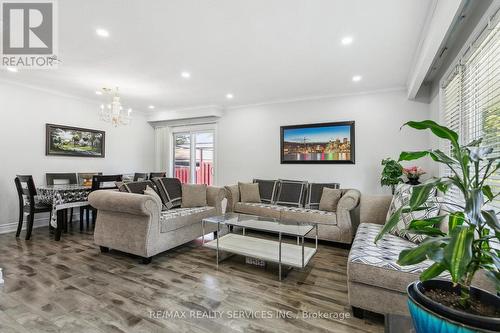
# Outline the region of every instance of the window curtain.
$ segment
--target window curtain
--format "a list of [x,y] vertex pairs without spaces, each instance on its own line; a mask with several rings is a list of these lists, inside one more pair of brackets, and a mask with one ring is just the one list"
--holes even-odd
[[170,136],[171,132],[169,127],[156,127],[155,130],[155,171],[167,171],[167,176],[169,173],[169,158]]

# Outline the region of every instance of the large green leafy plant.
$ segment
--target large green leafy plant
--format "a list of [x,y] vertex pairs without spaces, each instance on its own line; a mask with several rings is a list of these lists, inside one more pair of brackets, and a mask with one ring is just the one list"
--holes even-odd
[[[425,281],[433,278],[445,271],[449,272],[452,282],[461,286],[461,306],[466,310],[470,305],[470,288],[474,275],[482,268],[495,283],[498,291],[500,288],[500,253],[499,249],[500,239],[500,226],[497,213],[485,206],[499,196],[485,182],[500,169],[499,156],[491,156],[493,149],[481,147],[482,139],[475,140],[466,145],[460,145],[457,133],[430,120],[420,122],[410,121],[404,125],[420,130],[429,130],[438,137],[449,141],[451,148],[450,156],[439,150],[432,150],[412,152],[401,152],[399,161],[413,160],[428,156],[436,162],[446,165],[451,171],[451,176],[431,179],[420,185],[414,186],[408,205],[401,208],[393,213],[377,237],[375,242],[396,226],[402,213],[425,210],[429,195],[437,190],[445,193],[453,186],[459,189],[464,198],[464,204],[460,204],[443,199],[442,205],[445,215],[412,221],[407,229],[412,232],[429,236],[416,247],[401,252],[398,261],[399,265],[413,265],[428,259],[435,262],[420,275],[420,280]],[[442,232],[438,225],[448,216],[448,232]]]
[[403,173],[403,168],[400,163],[390,158],[385,158],[381,163],[384,167],[382,171],[381,178],[380,182],[382,186],[390,186],[393,194],[394,194],[394,190],[396,185],[403,181],[402,180],[401,177]]

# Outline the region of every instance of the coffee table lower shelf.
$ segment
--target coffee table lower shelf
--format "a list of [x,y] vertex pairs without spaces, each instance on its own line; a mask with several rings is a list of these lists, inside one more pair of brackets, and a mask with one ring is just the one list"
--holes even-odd
[[[279,256],[279,241],[270,240],[230,233],[219,238],[219,251],[224,251],[239,255],[251,257],[274,263],[280,263]],[[316,252],[316,248],[304,247],[300,245],[281,243],[281,265],[284,265],[297,268],[304,268],[312,258]],[[217,238],[204,244],[205,247],[217,250]],[[302,258],[302,251],[304,251],[304,255]]]

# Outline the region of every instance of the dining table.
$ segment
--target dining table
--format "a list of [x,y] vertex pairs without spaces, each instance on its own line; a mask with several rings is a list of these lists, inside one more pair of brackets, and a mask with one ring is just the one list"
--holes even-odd
[[88,201],[88,197],[91,191],[91,186],[87,185],[73,184],[58,184],[56,185],[42,185],[36,186],[38,201],[52,206],[52,211],[50,225],[55,228],[55,240],[58,241],[60,240],[63,227],[63,220],[66,209],[77,207],[81,207],[89,205]]

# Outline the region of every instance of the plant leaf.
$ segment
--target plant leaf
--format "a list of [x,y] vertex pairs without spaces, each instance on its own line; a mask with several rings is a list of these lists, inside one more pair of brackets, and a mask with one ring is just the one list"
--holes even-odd
[[490,186],[489,185],[485,185],[482,187],[482,191],[483,193],[490,201],[493,200],[494,196],[493,192],[492,191]]
[[440,150],[433,150],[433,151],[429,153],[431,157],[434,161],[446,164],[456,164],[459,162],[454,159],[448,156],[443,152]]
[[466,199],[466,204],[465,211],[467,212],[468,222],[475,225],[479,225],[483,222],[483,218],[481,213],[481,209],[484,204],[484,197],[481,189],[474,188],[474,189],[469,190],[469,195]]
[[413,187],[412,191],[412,195],[410,199],[409,204],[410,208],[413,210],[419,207],[427,201],[429,197],[429,195],[436,185],[436,181],[432,181],[434,182],[430,182],[418,185]]
[[403,125],[405,125],[420,130],[430,129],[435,135],[441,138],[449,140],[455,148],[458,148],[458,134],[450,129],[446,127],[442,126],[431,120],[425,120],[420,122],[414,121],[410,121]]
[[446,266],[441,263],[436,262],[421,273],[420,278],[421,281],[425,281],[433,278],[439,275],[444,271],[446,270]]
[[407,249],[400,252],[399,257],[397,263],[403,266],[416,264],[421,262],[427,259],[427,255],[434,252],[443,245],[443,238],[428,238],[417,246],[411,249]]
[[494,211],[492,210],[482,210],[481,213],[487,225],[493,229],[496,233],[500,233],[500,224],[496,215]]
[[448,229],[450,233],[455,227],[460,226],[464,223],[465,219],[465,216],[463,212],[454,212],[450,214],[449,213],[448,222]]
[[453,228],[451,232],[451,240],[444,250],[444,259],[448,266],[453,282],[458,283],[463,277],[472,258],[472,244],[474,237],[474,231],[473,227],[470,228],[464,225]]
[[445,217],[445,215],[441,215],[439,216],[433,217],[425,219],[417,219],[410,222],[409,229],[412,230],[418,229],[420,227],[424,227],[433,226],[436,224],[440,223]]
[[401,208],[400,208],[394,212],[376,237],[373,243],[377,243],[383,236],[385,234],[392,230],[396,226],[399,221],[401,214]]
[[429,154],[429,151],[417,151],[415,152],[401,152],[400,156],[398,161],[408,161],[418,159],[423,157]]

